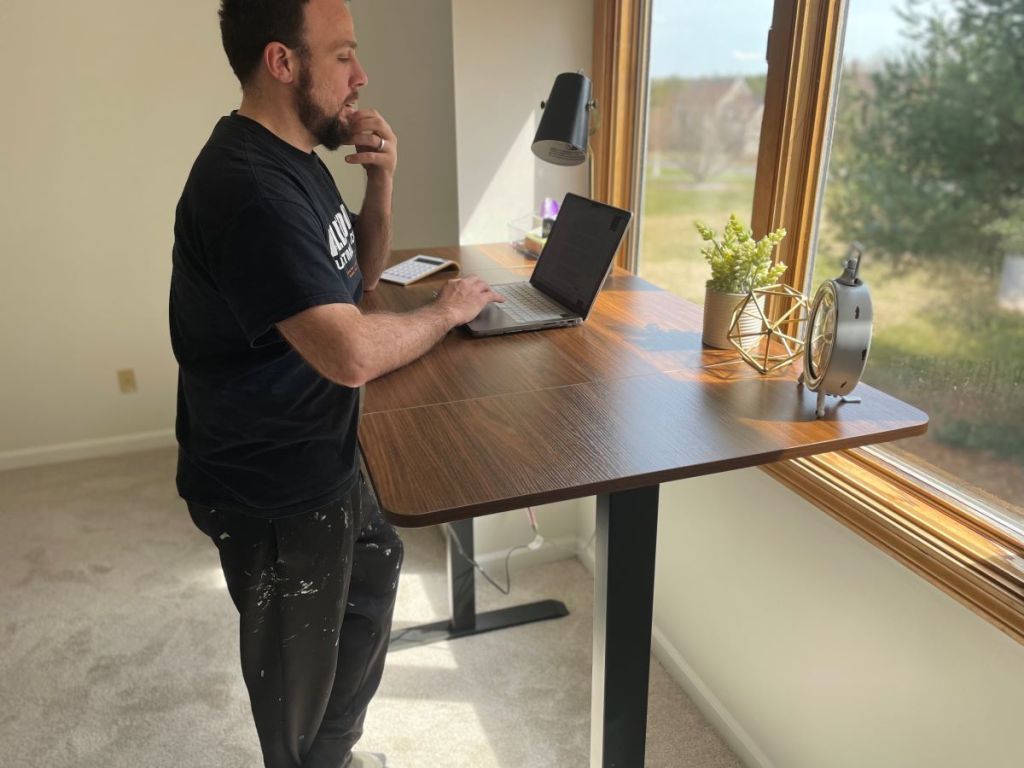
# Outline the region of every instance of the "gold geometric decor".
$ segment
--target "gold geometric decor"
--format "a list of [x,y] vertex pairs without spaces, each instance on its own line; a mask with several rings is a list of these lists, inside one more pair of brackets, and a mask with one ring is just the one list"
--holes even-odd
[[[800,336],[800,330],[810,311],[810,300],[798,291],[785,284],[777,284],[751,290],[734,312],[728,336],[730,342],[744,360],[761,374],[768,374],[789,365],[803,353],[804,341]],[[790,304],[789,309],[773,322],[766,316],[764,306],[770,301],[769,297],[780,297],[771,303],[776,306]],[[760,331],[750,332],[751,319],[760,316]]]

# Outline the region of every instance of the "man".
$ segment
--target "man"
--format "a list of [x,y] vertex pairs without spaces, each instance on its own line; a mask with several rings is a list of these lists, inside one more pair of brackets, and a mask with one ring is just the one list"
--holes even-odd
[[[220,13],[224,49],[244,91],[240,109],[219,121],[191,171],[177,209],[170,303],[171,340],[180,367],[177,430],[180,447],[177,483],[194,522],[217,546],[231,597],[239,612],[242,670],[267,768],[341,768],[385,765],[383,756],[352,752],[383,670],[403,549],[396,532],[384,522],[359,467],[357,440],[359,386],[424,354],[454,327],[475,317],[497,295],[478,277],[448,282],[432,305],[410,314],[363,314],[357,306],[363,291],[375,288],[390,247],[391,201],[399,142],[388,123],[375,111],[356,108],[357,97],[368,79],[358,60],[352,19],[344,0],[223,0]],[[365,202],[358,218],[348,211],[326,167],[313,149],[355,145],[346,161],[366,168]]]

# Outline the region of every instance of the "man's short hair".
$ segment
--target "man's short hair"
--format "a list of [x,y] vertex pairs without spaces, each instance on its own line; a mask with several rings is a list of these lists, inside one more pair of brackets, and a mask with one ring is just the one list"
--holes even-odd
[[310,0],[222,0],[219,15],[223,46],[232,69],[244,88],[252,78],[258,69],[265,47],[272,42],[278,42],[294,50],[305,51],[304,7]]

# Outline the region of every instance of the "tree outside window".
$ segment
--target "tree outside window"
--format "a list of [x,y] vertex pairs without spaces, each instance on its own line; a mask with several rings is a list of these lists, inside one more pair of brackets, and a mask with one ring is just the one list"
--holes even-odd
[[[930,465],[930,470],[996,506],[1021,514],[1024,497],[1024,20],[1024,0],[955,0],[948,2],[905,2],[888,9],[901,32],[899,47],[868,56],[846,51],[812,285],[838,273],[838,262],[851,239],[863,242],[867,252],[862,273],[874,292],[876,328],[864,381],[928,411],[931,419],[928,435],[892,444],[893,450]],[[871,0],[851,0],[846,38],[859,32]]]

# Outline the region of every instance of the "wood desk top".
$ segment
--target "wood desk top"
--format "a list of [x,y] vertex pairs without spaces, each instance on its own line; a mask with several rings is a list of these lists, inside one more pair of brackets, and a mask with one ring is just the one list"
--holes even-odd
[[[475,339],[459,328],[423,358],[367,385],[360,436],[363,453],[385,517],[396,526],[417,527],[550,502],[615,491],[921,434],[927,430],[927,414],[861,382],[853,392],[864,402],[843,404],[829,397],[824,418],[815,419],[816,394],[796,386],[801,363],[764,377],[743,363],[709,370],[702,366],[734,357],[732,352],[701,347],[702,309],[618,268],[606,284],[588,321],[579,327]],[[424,252],[459,261],[463,274],[479,274],[493,284],[527,278],[535,264],[505,245],[395,251],[393,263]],[[363,299],[364,310],[409,311],[427,303],[452,272],[406,287],[383,283]]]

